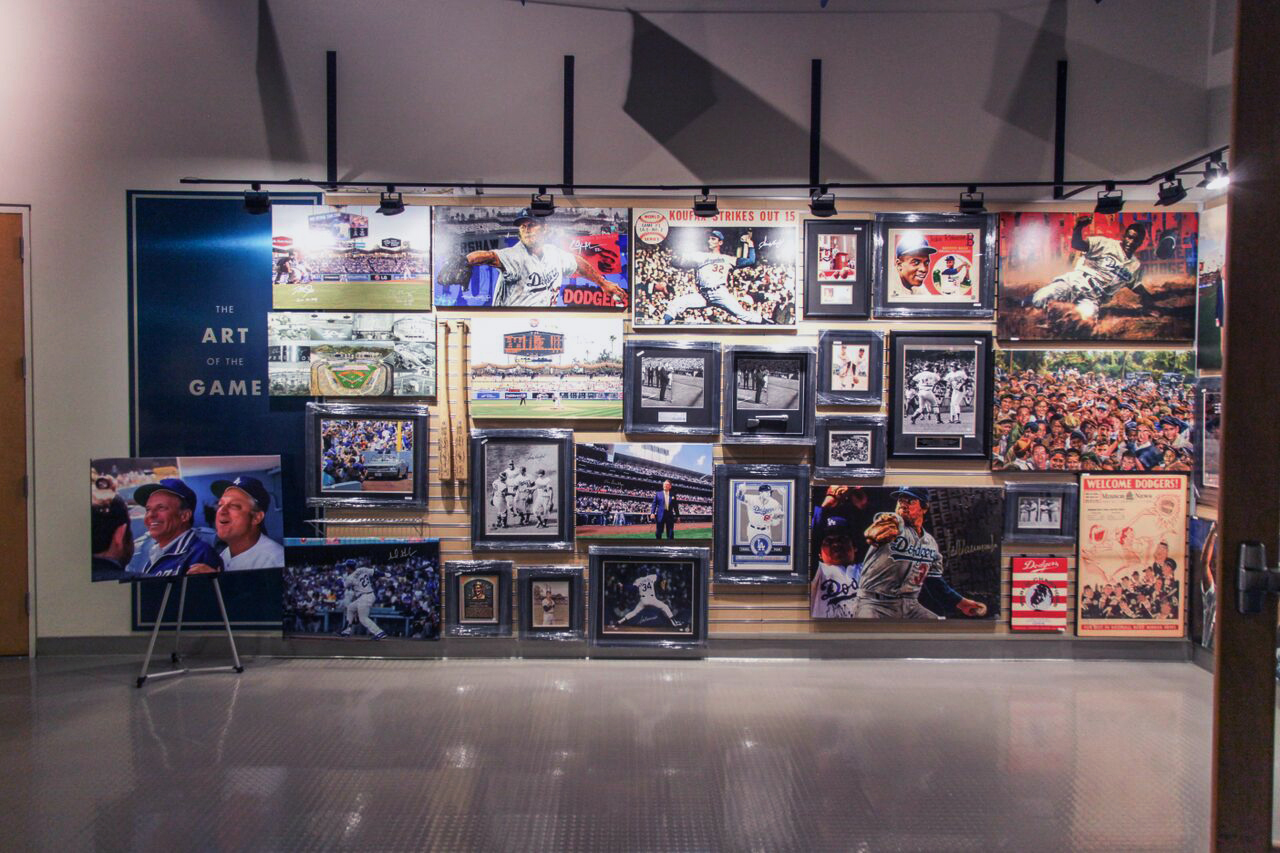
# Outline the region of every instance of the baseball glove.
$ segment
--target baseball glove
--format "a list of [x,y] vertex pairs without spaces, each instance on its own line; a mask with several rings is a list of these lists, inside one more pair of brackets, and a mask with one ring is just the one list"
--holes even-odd
[[901,519],[894,513],[883,512],[877,514],[869,527],[863,532],[866,539],[875,544],[880,544],[896,538],[901,532]]
[[467,285],[470,281],[472,269],[465,255],[460,253],[447,259],[442,266],[437,276],[437,282],[444,285]]

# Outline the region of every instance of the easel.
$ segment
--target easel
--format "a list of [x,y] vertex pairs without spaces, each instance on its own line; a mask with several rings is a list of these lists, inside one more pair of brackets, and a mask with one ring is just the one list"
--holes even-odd
[[[155,679],[163,678],[195,672],[229,671],[241,674],[245,670],[239,658],[220,587],[217,574],[210,577],[234,661],[233,665],[177,669],[148,676],[148,670],[170,595],[174,586],[178,582],[178,578],[167,581],[157,614],[146,654],[136,685],[140,689],[149,677]],[[171,654],[171,663],[176,666],[180,663],[179,645],[186,594],[189,577],[184,575],[181,579],[181,584],[175,633],[174,650]]]

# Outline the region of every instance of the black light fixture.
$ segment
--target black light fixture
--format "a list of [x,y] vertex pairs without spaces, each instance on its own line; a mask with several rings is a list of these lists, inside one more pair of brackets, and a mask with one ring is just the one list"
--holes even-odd
[[961,193],[959,199],[958,209],[961,214],[981,214],[986,212],[984,201],[984,193],[978,191],[976,186],[970,185],[966,191]]
[[1118,190],[1114,182],[1107,182],[1105,190],[1098,193],[1095,213],[1102,214],[1115,214],[1120,213],[1124,205],[1123,191]]
[[545,187],[539,187],[538,193],[532,195],[529,209],[531,214],[536,217],[544,217],[549,216],[555,212],[554,196],[548,193]]
[[1177,178],[1175,174],[1169,173],[1159,185],[1157,205],[1171,205],[1179,202],[1186,198],[1187,192],[1180,178]]
[[837,211],[834,193],[828,193],[828,187],[824,185],[810,189],[810,199],[809,206],[811,214],[816,217],[825,218],[836,215]]
[[1229,181],[1229,171],[1220,154],[1212,157],[1206,164],[1204,177],[1195,187],[1213,190],[1225,187]]
[[261,184],[252,182],[251,189],[244,192],[244,210],[251,215],[262,215],[270,212],[271,206],[269,193],[261,191]]
[[389,216],[396,215],[404,212],[405,208],[401,193],[395,191],[395,186],[388,185],[386,192],[381,193],[380,198],[380,204],[377,209],[377,213]]
[[694,199],[693,206],[693,212],[695,216],[702,218],[708,218],[717,216],[719,212],[717,197],[710,195],[708,187],[702,187],[702,194]]

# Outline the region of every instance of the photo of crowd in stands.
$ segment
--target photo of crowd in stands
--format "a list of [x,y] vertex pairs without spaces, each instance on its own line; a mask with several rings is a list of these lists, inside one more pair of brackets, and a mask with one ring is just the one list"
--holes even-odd
[[1191,383],[1195,370],[1193,350],[1136,351],[1102,350],[1001,350],[996,352],[992,458],[993,471],[1191,471],[1194,464],[1194,399]]
[[407,204],[403,213],[395,216],[378,215],[376,206],[347,206],[272,204],[272,307],[278,310],[342,310],[430,311],[433,303],[430,270],[431,247],[431,207]]
[[393,492],[412,495],[414,488],[414,421],[410,419],[360,419],[322,418],[320,422],[321,448],[320,469],[322,493],[343,495],[352,492]]
[[575,524],[577,537],[592,539],[709,539],[712,535],[713,499],[713,446],[708,444],[646,443],[616,444],[584,444],[576,446]]
[[441,590],[439,544],[436,539],[348,539],[287,539],[286,562],[283,574],[283,607],[284,635],[294,637],[337,637],[368,640],[395,638],[432,641],[440,636],[441,614]]
[[436,340],[434,315],[411,313],[269,312],[268,317],[268,360],[269,394],[283,396],[370,397],[390,396],[435,397],[436,388]]
[[798,214],[793,210],[724,210],[714,217],[699,218],[686,209],[636,209],[632,220],[635,243],[633,317],[634,327],[687,326],[794,326],[797,320]]
[[468,381],[473,418],[531,419],[621,419],[623,412],[622,364],[623,320],[561,316],[549,317],[481,317],[470,320],[470,351]]

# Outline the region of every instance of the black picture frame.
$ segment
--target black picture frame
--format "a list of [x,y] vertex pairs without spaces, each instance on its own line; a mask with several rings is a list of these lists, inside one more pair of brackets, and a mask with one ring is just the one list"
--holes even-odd
[[[720,428],[721,348],[718,342],[633,339],[624,341],[624,433],[636,434],[717,435]],[[687,406],[670,406],[646,405],[646,400],[653,400],[656,394],[668,395],[660,369],[663,363],[673,366],[669,379],[671,402],[676,402],[683,395],[698,394]],[[646,364],[649,358],[657,360],[657,365]],[[700,370],[700,377],[687,371]],[[701,390],[696,386],[701,378]],[[701,368],[695,365],[701,359]],[[652,370],[659,367],[657,375]]]
[[[585,635],[584,568],[579,566],[551,565],[521,566],[517,571],[518,609],[521,638],[530,640],[581,641]],[[540,584],[567,584],[565,607],[567,619],[567,625],[545,625],[542,603],[546,596],[536,594]],[[560,604],[558,597],[553,595],[553,614]]]
[[[573,431],[566,429],[472,429],[471,434],[471,545],[474,552],[507,551],[572,551],[574,547],[573,480],[574,453]],[[557,517],[553,526],[532,523],[543,488],[537,485],[535,471],[526,471],[524,476],[535,480],[532,492],[505,495],[495,492],[492,484],[513,468],[519,471],[516,458],[530,458],[545,461],[551,454],[557,461],[558,470],[552,481],[554,489],[549,499]],[[510,501],[517,501],[532,512],[520,513]],[[495,502],[500,496],[504,502],[501,507]],[[523,457],[517,455],[520,448],[525,448]],[[522,467],[540,464],[536,460]],[[511,525],[513,515],[518,523]]]
[[1220,430],[1222,410],[1222,387],[1221,376],[1200,377],[1194,385],[1195,400],[1194,415],[1194,466],[1192,482],[1195,505],[1217,506],[1219,497],[1220,457]]
[[[803,586],[808,583],[809,488],[811,471],[808,465],[750,464],[720,464],[715,467],[715,486],[716,516],[729,526],[718,533],[715,544],[715,582],[729,584],[782,584]],[[787,541],[774,543],[772,525],[752,524],[754,503],[762,502],[761,513],[770,517],[769,499],[788,513],[790,519],[783,526]],[[780,499],[773,494],[781,488],[789,489],[791,494]],[[763,496],[758,488],[769,486],[769,496]]]
[[[428,485],[429,408],[424,404],[396,403],[307,402],[305,415],[306,489],[306,505],[316,507],[385,507],[422,508],[427,505]],[[336,421],[347,421],[375,423],[385,421],[403,422],[412,425],[411,448],[394,450],[396,458],[391,460],[388,453],[379,453],[373,450],[357,451],[361,462],[359,468],[331,469],[326,472],[326,423]],[[364,485],[401,472],[395,479],[407,481],[405,490],[365,490]],[[377,466],[376,471],[369,471],[374,461]]]
[[[499,560],[445,561],[445,634],[450,637],[512,637],[512,584],[513,562]],[[463,603],[463,596],[470,596],[472,586],[477,592],[487,590],[490,597],[487,607],[482,599],[475,606],[482,611],[492,610],[492,618],[485,611],[482,617],[467,612],[468,606]]]
[[[990,455],[991,435],[990,422],[991,410],[993,338],[991,332],[890,332],[889,458],[986,458]],[[938,380],[933,387],[947,387],[942,375],[948,363],[946,353],[954,353],[957,360],[967,363],[968,353],[972,353],[973,367],[969,380],[972,390],[972,429],[968,429],[962,406],[961,422],[955,430],[950,429],[951,423],[941,423],[943,399],[950,400],[950,393],[942,399],[934,398],[932,407],[942,429],[924,429],[924,422],[910,423],[907,400],[915,397],[919,414],[920,382],[916,377],[923,372],[936,373]],[[923,367],[937,366],[939,370],[914,370]],[[961,386],[961,390],[967,398],[967,386]]]
[[[680,649],[697,648],[705,645],[707,633],[710,552],[709,548],[660,546],[614,546],[592,545],[589,550],[589,594],[588,615],[590,639],[593,645]],[[637,572],[652,569],[659,578],[648,586],[649,595],[645,596],[637,585],[625,578],[634,575],[633,581],[645,577]],[[678,580],[679,602],[663,596],[659,586]],[[632,611],[637,630],[624,630],[622,623]],[[646,601],[659,601],[674,615],[670,618],[656,605],[645,606]],[[626,613],[619,613],[625,607],[632,608]]]
[[[1062,482],[1058,483],[1036,482],[1006,483],[1004,531],[1003,538],[1006,543],[1021,544],[1072,545],[1076,543],[1079,508],[1079,485],[1075,482]],[[1057,509],[1056,524],[1051,511],[1048,518],[1033,518],[1032,515],[1044,514],[1046,510]],[[1024,508],[1030,509],[1024,514]]]
[[[804,317],[820,318],[867,319],[870,315],[873,277],[871,267],[871,246],[874,222],[868,219],[810,219],[805,222],[804,256],[805,286]],[[848,256],[844,264],[838,264],[834,261],[841,253]]]
[[[768,444],[811,445],[814,440],[816,409],[816,352],[813,347],[795,346],[785,347],[749,345],[734,345],[724,348],[723,375],[724,375],[722,444]],[[795,398],[789,396],[792,380],[772,374],[751,373],[754,365],[767,366],[772,363],[786,369],[793,365],[802,373],[795,378]],[[756,384],[754,389],[739,388],[739,369]],[[747,397],[760,398],[760,402],[738,399],[740,390]],[[768,376],[774,376],[772,389]]]
[[[885,341],[883,332],[860,330],[826,330],[820,333],[818,349],[818,368],[816,373],[817,405],[832,406],[880,406],[883,400],[884,359]],[[865,370],[868,388],[861,390],[849,390],[836,387],[836,367],[840,364],[842,375],[852,372],[855,377],[862,373],[857,353],[859,348],[865,348]],[[837,347],[846,353],[849,347],[854,348],[854,357],[850,359],[838,357]]]
[[[867,479],[883,478],[885,474],[887,451],[887,418],[880,415],[857,415],[853,416],[823,416],[818,418],[814,457],[813,475],[818,478],[834,480]],[[858,458],[852,458],[838,464],[832,455],[833,441],[854,441],[852,449],[860,458],[863,454],[860,440],[864,439],[868,442],[865,452],[865,463]]]
[[[997,259],[997,217],[993,214],[947,214],[896,213],[876,215],[872,265],[875,276],[873,315],[877,318],[957,318],[990,319],[994,316],[995,288],[995,270]],[[896,267],[897,239],[903,231],[922,232],[926,242],[931,235],[939,247],[928,244],[939,257],[937,263],[930,261],[923,283],[917,285],[933,295],[926,298],[899,293],[899,274]],[[946,232],[962,237],[973,237],[973,245],[954,248],[938,239]],[[962,288],[953,300],[943,292],[949,285],[948,270],[953,270],[962,283],[950,286]],[[949,257],[959,258],[959,263],[938,270],[940,263]],[[975,275],[971,270],[975,263],[979,267]]]

